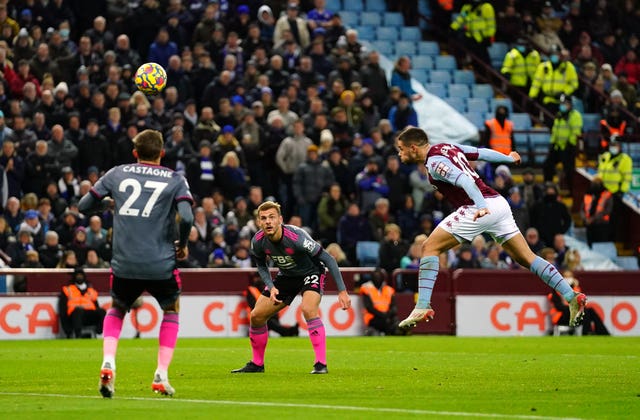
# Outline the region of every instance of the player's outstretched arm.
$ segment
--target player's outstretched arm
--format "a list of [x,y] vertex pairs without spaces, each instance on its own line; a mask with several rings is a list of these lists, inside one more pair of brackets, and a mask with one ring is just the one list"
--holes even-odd
[[335,259],[323,249],[322,250],[319,256],[319,260],[325,264],[335,281],[339,292],[338,299],[340,303],[343,310],[345,310],[351,307],[351,300],[349,296],[343,279],[337,263]]
[[520,163],[516,162],[514,156],[510,155],[504,155],[504,154],[488,148],[477,148],[472,146],[464,145],[456,145],[466,154],[470,154],[477,153],[478,155],[477,160],[487,161],[493,163]]

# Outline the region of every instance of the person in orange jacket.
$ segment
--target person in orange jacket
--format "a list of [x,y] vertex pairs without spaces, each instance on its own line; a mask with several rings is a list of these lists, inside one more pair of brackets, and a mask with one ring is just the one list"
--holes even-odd
[[[547,295],[551,306],[550,311],[551,320],[553,325],[569,325],[569,306],[562,296],[555,291]],[[597,312],[592,307],[586,307],[582,327],[582,335],[611,335]],[[567,270],[563,272],[563,276],[576,292],[582,292],[578,281],[571,271]]]
[[381,268],[376,268],[371,275],[371,280],[363,284],[360,289],[360,294],[364,308],[363,310],[364,322],[367,328],[365,334],[368,335],[376,335],[380,334],[391,335],[396,335],[398,330],[398,321],[396,316],[397,310],[395,299],[395,290],[386,283],[387,274],[385,270]]
[[67,285],[63,286],[59,299],[59,314],[63,330],[68,338],[83,338],[82,333],[82,327],[89,325],[96,325],[96,334],[102,334],[103,320],[106,314],[105,310],[98,305],[98,292],[87,282],[85,272],[81,267],[75,268],[70,281]]

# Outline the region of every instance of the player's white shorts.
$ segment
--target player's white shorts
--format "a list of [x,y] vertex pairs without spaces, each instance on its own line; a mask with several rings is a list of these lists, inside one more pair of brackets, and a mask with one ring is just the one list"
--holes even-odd
[[484,198],[490,213],[474,221],[473,219],[475,214],[478,209],[475,205],[463,206],[457,209],[438,224],[438,227],[450,233],[461,242],[470,242],[476,236],[485,233],[490,234],[497,242],[501,244],[516,235],[520,232],[515,222],[508,202],[501,195],[494,197]]

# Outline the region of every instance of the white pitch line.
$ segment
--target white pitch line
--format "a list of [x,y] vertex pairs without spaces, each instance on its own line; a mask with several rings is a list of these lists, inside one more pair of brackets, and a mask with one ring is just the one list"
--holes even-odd
[[[559,417],[487,413],[460,412],[412,409],[333,405],[317,404],[287,403],[248,401],[212,400],[194,399],[166,398],[134,397],[121,397],[117,396],[116,400],[164,402],[173,402],[177,403],[181,402],[199,404],[222,405],[234,405],[272,407],[286,407],[290,408],[319,409],[365,412],[383,412],[401,414],[469,417],[500,418],[530,420],[580,420],[580,418]],[[4,392],[0,392],[0,396],[48,397],[55,398],[104,399],[98,396],[59,394]]]

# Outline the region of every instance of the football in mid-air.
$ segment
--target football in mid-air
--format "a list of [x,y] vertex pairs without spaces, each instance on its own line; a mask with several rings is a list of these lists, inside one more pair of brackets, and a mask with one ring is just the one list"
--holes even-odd
[[141,65],[137,70],[134,77],[134,81],[137,89],[147,95],[154,95],[160,93],[166,85],[167,81],[167,75],[165,69],[157,63],[150,62]]

